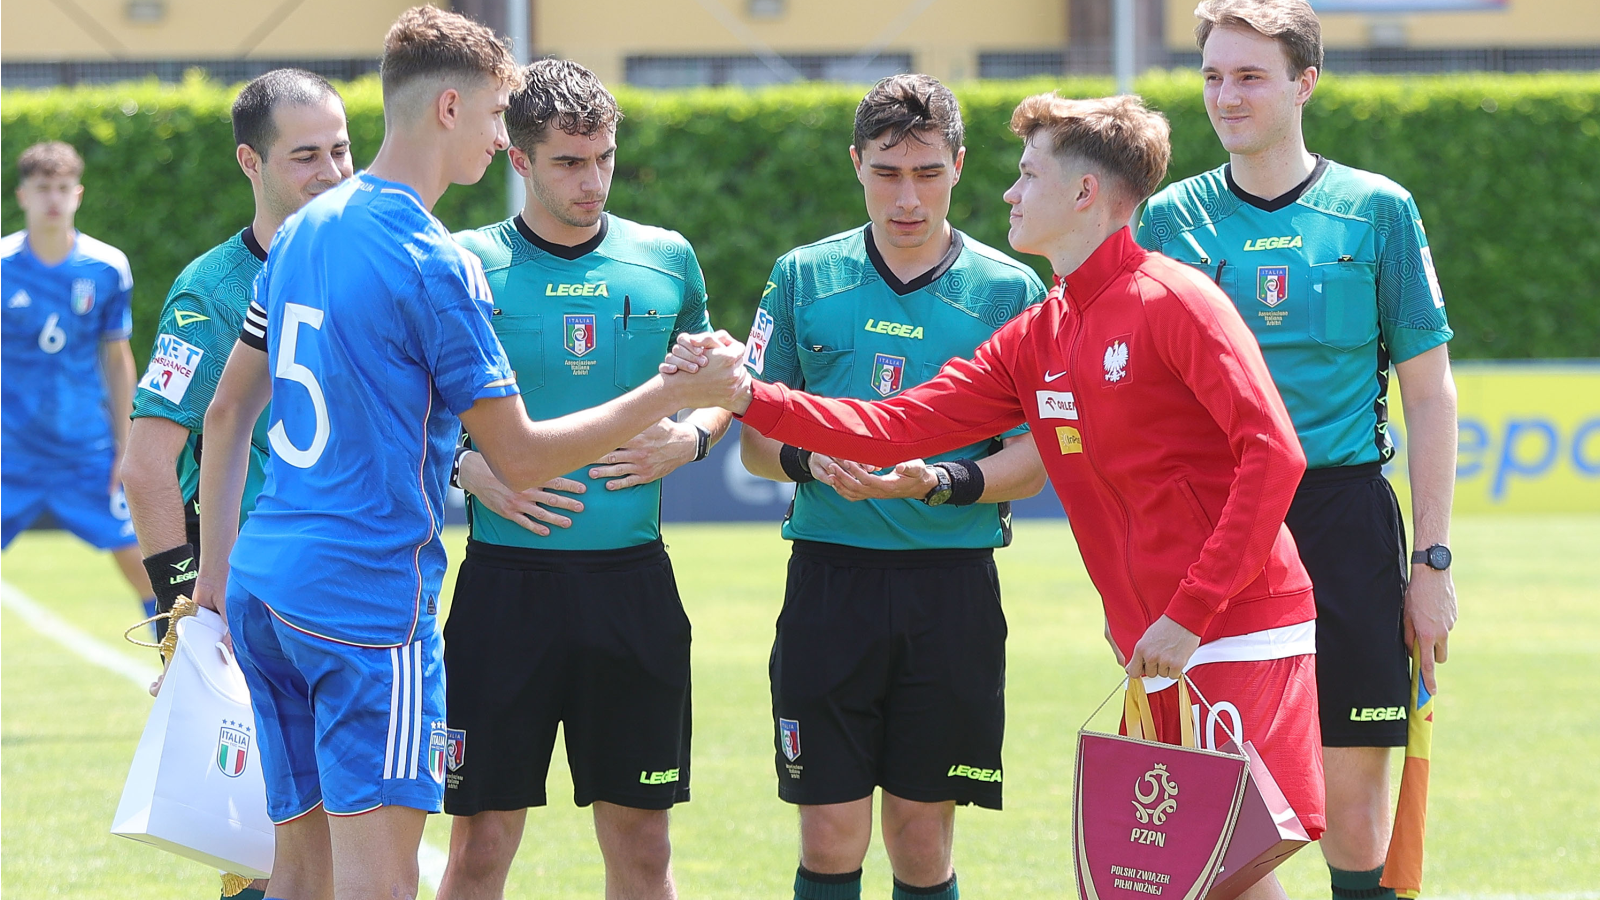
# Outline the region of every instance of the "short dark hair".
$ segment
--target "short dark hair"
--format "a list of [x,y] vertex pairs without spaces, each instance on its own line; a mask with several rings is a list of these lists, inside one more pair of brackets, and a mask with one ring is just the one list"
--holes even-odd
[[417,6],[403,12],[386,34],[380,69],[384,100],[419,77],[456,75],[477,76],[510,85],[514,89],[521,85],[514,57],[492,30],[462,15],[429,6]]
[[1308,68],[1323,69],[1324,51],[1319,20],[1308,0],[1205,0],[1194,10],[1198,21],[1195,32],[1198,46],[1203,51],[1208,38],[1216,27],[1244,27],[1276,40],[1283,48],[1289,63],[1291,79],[1297,78]]
[[954,155],[964,146],[964,129],[959,104],[952,92],[935,78],[921,74],[899,74],[882,79],[867,94],[859,104],[855,115],[853,141],[859,152],[864,151],[869,141],[880,140],[879,149],[889,149],[910,138],[924,144],[932,144],[924,135],[934,131]]
[[571,60],[541,59],[522,69],[523,87],[512,95],[505,118],[512,145],[526,152],[547,139],[549,127],[554,127],[569,135],[592,136],[617,124],[623,116],[614,97],[591,70]]
[[244,85],[232,106],[231,113],[235,143],[249,146],[264,159],[270,146],[278,138],[274,112],[282,106],[314,105],[331,96],[342,102],[342,98],[332,84],[318,74],[295,68],[283,68],[270,71]]
[[62,141],[51,141],[33,144],[24,150],[18,159],[19,182],[38,176],[50,177],[61,176],[80,178],[84,169],[84,161],[72,145]]
[[1026,142],[1040,132],[1056,156],[1079,156],[1118,182],[1124,199],[1137,204],[1150,196],[1166,174],[1171,155],[1169,123],[1161,112],[1148,109],[1137,95],[1125,95],[1094,99],[1066,99],[1053,92],[1026,97],[1017,107],[1010,122],[1011,131]]

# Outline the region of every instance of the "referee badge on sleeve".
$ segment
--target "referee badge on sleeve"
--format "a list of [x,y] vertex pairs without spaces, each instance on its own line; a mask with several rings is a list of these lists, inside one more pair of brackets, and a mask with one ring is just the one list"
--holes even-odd
[[747,344],[746,366],[757,374],[762,374],[764,366],[764,357],[775,328],[775,321],[766,309],[758,309]]

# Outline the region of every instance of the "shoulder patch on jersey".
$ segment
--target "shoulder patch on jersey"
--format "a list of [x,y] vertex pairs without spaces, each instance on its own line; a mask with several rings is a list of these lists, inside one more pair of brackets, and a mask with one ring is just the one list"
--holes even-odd
[[175,404],[180,404],[195,373],[195,367],[204,355],[205,351],[172,335],[162,333],[156,340],[147,370],[137,387],[157,394]]
[[[765,353],[772,337],[775,326],[775,319],[764,309],[758,309],[747,343],[746,366],[758,375],[763,373]],[[768,291],[774,286],[768,281]]]
[[1427,280],[1435,308],[1443,308],[1445,304],[1440,285],[1437,278],[1430,247],[1422,246],[1420,252]]
[[174,310],[174,318],[176,323],[180,328],[199,321],[206,321],[211,318],[203,314],[186,310]]

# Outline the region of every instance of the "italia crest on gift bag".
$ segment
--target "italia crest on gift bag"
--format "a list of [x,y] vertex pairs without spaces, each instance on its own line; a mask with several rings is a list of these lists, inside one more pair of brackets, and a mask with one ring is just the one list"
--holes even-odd
[[1269,307],[1275,307],[1287,299],[1288,266],[1263,266],[1258,268],[1258,300]]
[[872,388],[882,396],[887,397],[899,391],[902,387],[905,358],[880,353],[876,355],[872,372]]
[[581,358],[596,348],[596,317],[592,314],[566,314],[564,318],[564,348],[573,355]]
[[229,727],[237,723],[226,723],[220,728],[217,748],[216,761],[218,767],[227,777],[236,778],[245,772],[250,744],[250,737],[248,733],[236,727]]

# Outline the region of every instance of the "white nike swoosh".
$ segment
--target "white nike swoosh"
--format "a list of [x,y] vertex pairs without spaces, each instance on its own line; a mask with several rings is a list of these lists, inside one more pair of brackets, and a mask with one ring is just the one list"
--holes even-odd
[[1047,383],[1051,383],[1068,373],[1065,370],[1061,372],[1053,374],[1047,371],[1044,375],[1044,381]]

